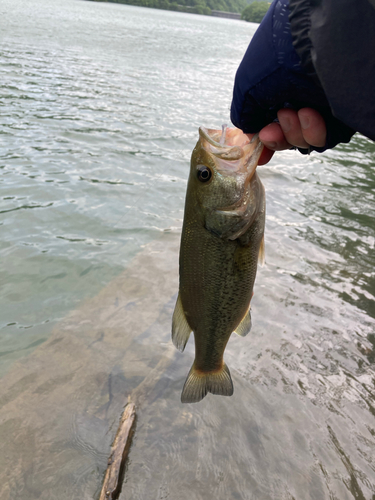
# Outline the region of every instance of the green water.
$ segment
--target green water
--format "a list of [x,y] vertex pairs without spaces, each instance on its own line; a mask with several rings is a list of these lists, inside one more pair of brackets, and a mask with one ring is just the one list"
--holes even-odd
[[121,499],[314,499],[375,499],[375,272],[375,144],[360,136],[330,152],[304,157],[293,151],[278,153],[270,164],[259,169],[267,194],[266,264],[258,273],[253,302],[253,331],[247,338],[231,338],[225,356],[233,377],[235,393],[231,399],[209,396],[198,405],[180,405],[180,393],[193,357],[193,342],[180,354],[170,346],[170,323],[177,291],[177,258],[189,160],[199,126],[218,127],[228,120],[234,74],[256,25],[242,22],[96,2],[36,0],[2,0],[0,7],[2,29],[0,57],[0,283],[0,442],[1,498],[36,499],[96,498],[100,489],[110,447],[125,400],[164,356],[169,360],[141,407]]

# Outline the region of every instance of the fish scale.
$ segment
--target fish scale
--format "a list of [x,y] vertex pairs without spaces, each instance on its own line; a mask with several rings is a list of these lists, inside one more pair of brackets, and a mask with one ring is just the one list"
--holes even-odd
[[[233,395],[233,386],[229,370],[223,360],[224,350],[233,331],[244,337],[251,329],[251,320],[249,308],[256,274],[258,258],[263,241],[265,217],[265,195],[263,186],[255,170],[262,150],[262,145],[257,137],[252,143],[239,129],[208,130],[201,128],[199,140],[192,154],[180,248],[180,287],[172,322],[172,339],[177,348],[183,351],[192,330],[195,340],[195,360],[186,380],[181,397],[182,402],[198,402],[209,392],[222,395]],[[227,135],[223,141],[222,134]]]

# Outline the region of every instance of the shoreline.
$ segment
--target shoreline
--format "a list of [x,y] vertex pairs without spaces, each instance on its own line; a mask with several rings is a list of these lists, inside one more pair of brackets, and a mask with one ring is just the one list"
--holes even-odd
[[[126,0],[85,0],[88,1],[103,3],[112,3],[157,9],[195,14],[232,19],[237,20],[241,20],[241,13],[237,12],[233,12],[211,9],[202,5],[192,7],[179,4],[174,1],[170,3],[166,0]],[[156,5],[157,2],[160,5]]]

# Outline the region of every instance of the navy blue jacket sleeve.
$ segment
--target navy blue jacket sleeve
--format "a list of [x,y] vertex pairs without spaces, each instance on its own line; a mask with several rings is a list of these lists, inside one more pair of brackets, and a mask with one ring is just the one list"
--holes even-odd
[[[360,130],[356,122],[350,119],[350,113],[337,111],[336,100],[343,102],[350,111],[357,106],[352,98],[353,92],[361,93],[360,89],[352,88],[350,94],[345,86],[337,99],[328,92],[321,80],[321,73],[315,70],[316,59],[310,38],[311,24],[311,12],[310,3],[317,3],[321,0],[290,0],[290,9],[288,0],[275,0],[255,34],[238,69],[236,76],[231,111],[232,122],[246,133],[255,133],[276,119],[278,109],[289,107],[297,110],[303,107],[312,107],[321,113],[325,120],[327,128],[327,142],[323,148],[312,148],[321,151],[333,147],[340,142],[348,142],[355,131],[359,130],[365,134],[364,128]],[[335,73],[335,52],[342,48],[333,46],[327,53],[332,59],[323,55],[319,59],[322,66],[329,72]],[[324,4],[331,1],[340,11],[343,0],[325,0]],[[367,53],[374,66],[373,50],[368,47]],[[375,74],[366,73],[371,77],[372,86],[375,87]],[[370,123],[365,135],[371,137],[372,126]],[[367,92],[367,99],[374,99],[374,92]],[[346,0],[350,1],[373,2],[374,0]],[[290,17],[295,30],[291,29]],[[309,3],[308,10],[304,1]],[[342,54],[341,60],[346,60]],[[321,20],[316,23],[321,25]]]
[[375,0],[290,0],[290,18],[293,43],[305,70],[310,73],[315,73],[324,91],[334,116],[354,129],[375,141]]

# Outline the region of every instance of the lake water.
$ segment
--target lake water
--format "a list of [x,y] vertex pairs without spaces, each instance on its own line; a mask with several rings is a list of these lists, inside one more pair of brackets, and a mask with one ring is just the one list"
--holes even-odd
[[236,388],[233,398],[208,397],[197,405],[181,405],[180,393],[193,358],[193,340],[181,355],[170,342],[170,323],[178,288],[178,251],[190,154],[200,125],[219,127],[228,120],[234,74],[256,26],[243,22],[104,3],[42,0],[1,0],[0,83],[0,281],[0,498],[16,500],[97,498],[120,415],[129,395],[138,405],[137,426],[120,499],[317,500],[375,500],[375,144],[360,135],[332,151],[307,157],[291,151],[276,154],[271,163],[258,169],[267,193],[266,265],[259,269],[252,303],[253,331],[245,338],[231,337],[225,355]]

